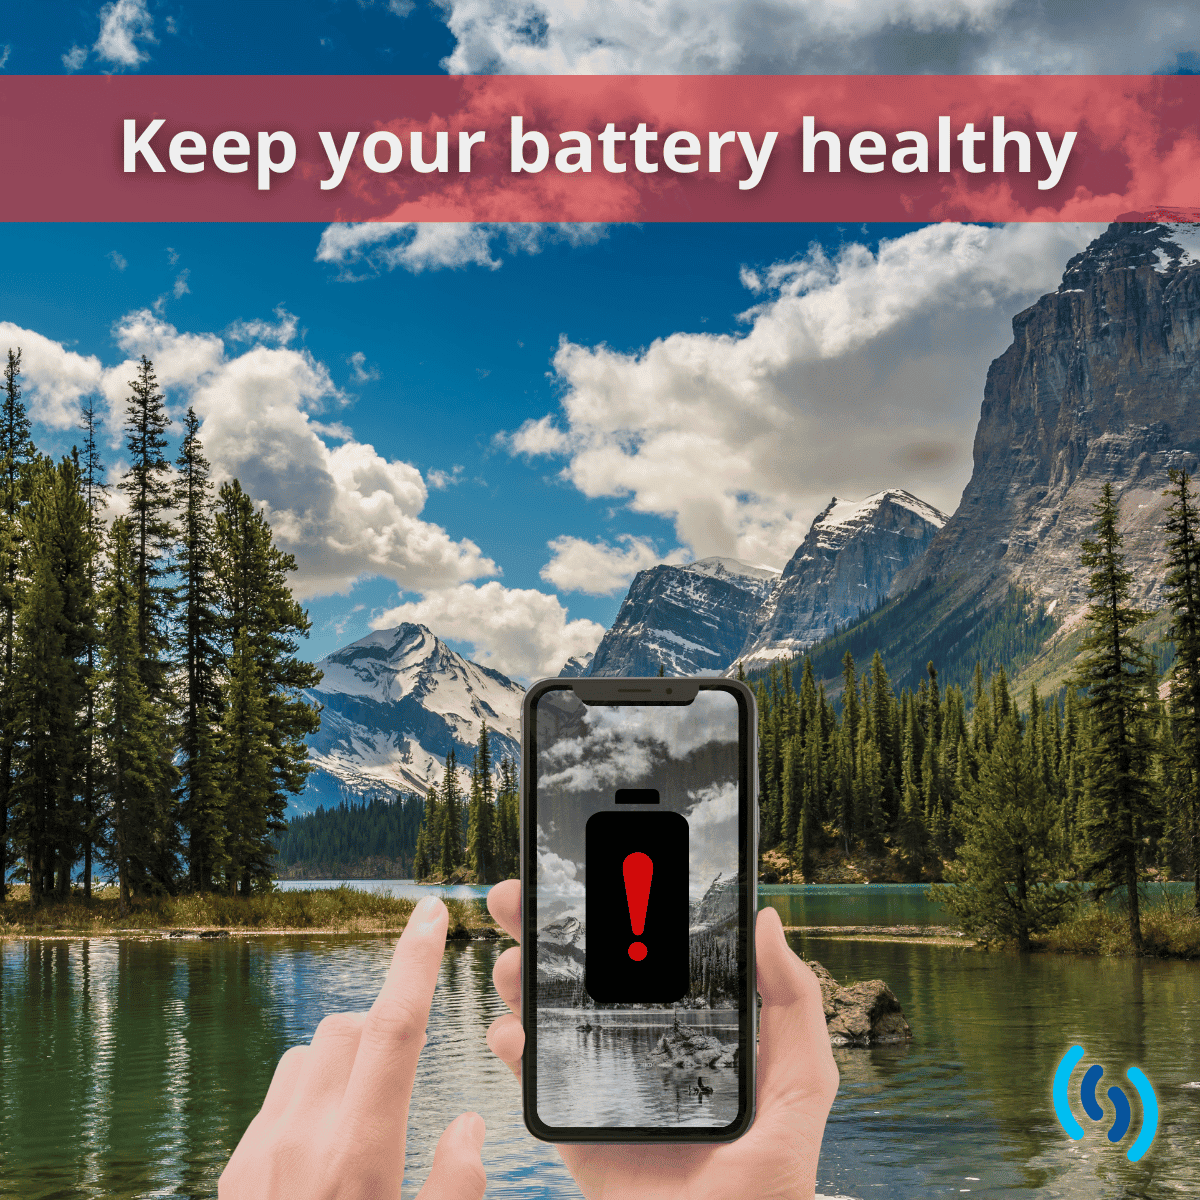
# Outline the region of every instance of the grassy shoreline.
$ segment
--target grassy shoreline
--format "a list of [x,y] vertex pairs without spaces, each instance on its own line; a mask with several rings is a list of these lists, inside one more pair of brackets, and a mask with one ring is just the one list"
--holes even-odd
[[[204,936],[330,933],[400,933],[416,903],[413,899],[343,887],[281,891],[243,898],[213,893],[133,899],[129,915],[117,915],[118,899],[116,888],[97,889],[88,905],[77,891],[67,902],[52,900],[32,909],[26,887],[10,887],[9,899],[0,908],[0,938],[95,936]],[[449,936],[454,940],[491,939],[504,936],[481,903],[443,897],[450,912]]]
[[[116,888],[97,889],[89,906],[77,890],[67,902],[47,901],[35,910],[30,907],[27,887],[10,887],[8,900],[0,906],[0,938],[133,937],[220,937],[233,935],[370,934],[400,933],[415,905],[414,899],[344,887],[279,891],[243,898],[214,893],[134,899],[128,916],[118,918]],[[1089,904],[1068,920],[1033,940],[1033,951],[1112,957],[1134,956],[1124,913]],[[1142,909],[1143,956],[1200,961],[1200,917],[1191,905],[1169,897],[1165,902]],[[972,939],[960,930],[941,926],[845,926],[786,926],[786,931],[820,939],[889,942],[897,941],[980,950],[1005,949],[1001,944]],[[482,901],[444,898],[450,913],[449,937],[453,940],[494,940],[508,936],[496,926]]]

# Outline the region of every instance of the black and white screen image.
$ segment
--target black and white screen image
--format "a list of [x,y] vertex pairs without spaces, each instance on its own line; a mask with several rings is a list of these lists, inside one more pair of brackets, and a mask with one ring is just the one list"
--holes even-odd
[[554,1128],[729,1126],[738,1116],[744,972],[738,953],[739,712],[737,698],[729,691],[702,689],[689,706],[585,705],[569,690],[553,690],[538,698],[536,709],[536,893],[536,1107],[540,1121]]

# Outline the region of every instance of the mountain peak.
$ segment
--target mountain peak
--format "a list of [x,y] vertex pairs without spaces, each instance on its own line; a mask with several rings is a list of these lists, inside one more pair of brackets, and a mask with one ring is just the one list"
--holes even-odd
[[524,689],[498,672],[465,659],[422,624],[405,623],[392,628],[376,630],[328,655],[316,665],[324,672],[320,685],[307,694],[323,707],[321,728],[309,740],[309,758],[317,766],[303,795],[291,806],[297,811],[311,810],[318,804],[381,795],[394,796],[398,789],[422,792],[440,779],[447,751],[454,748],[464,780],[468,777],[481,724],[486,721],[492,736],[493,756],[519,754],[519,721]]

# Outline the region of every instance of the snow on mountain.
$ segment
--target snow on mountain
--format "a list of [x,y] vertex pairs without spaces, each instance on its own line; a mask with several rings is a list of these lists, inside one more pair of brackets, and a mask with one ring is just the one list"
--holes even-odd
[[422,792],[441,778],[446,753],[454,747],[463,783],[467,782],[482,721],[488,725],[494,759],[519,754],[519,722],[524,689],[495,670],[470,662],[444,644],[426,626],[406,623],[393,629],[376,631],[317,662],[324,675],[318,687],[305,694],[323,707],[321,729],[309,739],[309,758],[316,766],[303,793],[290,804],[289,816],[348,799],[360,800],[376,795],[394,796],[399,789]]
[[572,656],[557,672],[557,678],[573,678],[587,675],[594,657],[594,652],[588,652],[582,655]]
[[777,572],[726,558],[715,557],[680,566],[663,564],[637,573],[612,625],[597,649],[588,674],[592,676],[621,676],[656,675],[661,664],[667,675],[722,674],[744,642],[754,614],[780,578]]
[[898,573],[919,559],[948,518],[940,511],[904,490],[881,491],[859,502],[834,498],[814,520],[805,538],[785,568],[778,583],[756,613],[740,653],[734,656],[748,669],[765,667],[778,659],[791,659],[886,598]]
[[536,952],[537,976],[539,982],[581,979],[584,973],[585,959],[585,937],[583,924],[576,918],[571,916],[562,921],[547,925],[538,931]]

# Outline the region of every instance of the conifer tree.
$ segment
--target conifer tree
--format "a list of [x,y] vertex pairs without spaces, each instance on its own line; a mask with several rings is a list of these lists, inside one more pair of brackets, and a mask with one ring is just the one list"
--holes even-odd
[[505,756],[501,761],[499,788],[497,796],[498,852],[500,861],[499,872],[501,878],[515,878],[519,876],[520,862],[519,787],[516,765]]
[[978,779],[960,800],[959,824],[963,842],[948,872],[954,886],[936,886],[932,893],[956,915],[965,930],[978,936],[1014,938],[1019,950],[1029,950],[1031,935],[1049,928],[1075,900],[1074,892],[1057,886],[1067,862],[1058,838],[1059,814],[1046,789],[1038,764],[1035,738],[1022,735],[1020,717],[1011,705],[996,733],[993,749],[980,763]]
[[[257,775],[234,793],[225,785],[226,852],[231,862],[226,887],[248,893],[269,879],[270,836],[286,828],[283,818],[288,795],[301,791],[310,769],[305,738],[319,727],[319,709],[304,698],[302,691],[319,683],[322,672],[295,657],[301,636],[306,636],[310,625],[307,614],[293,598],[286,577],[296,569],[295,559],[276,548],[269,525],[236,480],[221,486],[215,524],[223,651],[231,663],[223,688],[222,755],[226,773],[234,751],[244,745],[263,746],[267,784],[260,786]],[[238,688],[237,718],[227,716]],[[238,803],[252,806],[247,812],[231,811]],[[244,730],[236,727],[236,718],[248,722]],[[236,678],[232,664],[236,659],[240,673]]]
[[8,819],[13,800],[13,761],[15,720],[14,691],[14,666],[17,610],[21,599],[22,583],[19,567],[21,556],[20,512],[25,502],[25,470],[35,454],[26,409],[21,397],[21,350],[9,348],[4,369],[3,398],[0,402],[0,641],[0,791],[0,903],[7,897],[8,849],[9,838]]
[[457,761],[453,746],[446,756],[440,801],[440,816],[441,832],[437,861],[439,870],[444,878],[448,878],[463,860],[461,790],[457,775]]
[[1170,678],[1171,721],[1169,738],[1163,742],[1171,765],[1170,788],[1176,816],[1177,838],[1182,845],[1193,876],[1195,906],[1200,912],[1200,517],[1189,473],[1171,468],[1166,495],[1173,500],[1167,515],[1167,572],[1163,593],[1173,618],[1167,635],[1174,641],[1177,656]]
[[[83,864],[83,889],[85,902],[91,901],[94,846],[100,833],[99,782],[103,769],[101,761],[102,748],[96,724],[100,645],[98,629],[93,622],[85,647],[86,667],[83,737],[82,801],[84,825],[82,833]],[[88,591],[93,600],[99,595],[102,548],[104,537],[103,515],[110,489],[105,480],[105,467],[98,448],[94,398],[89,397],[81,407],[81,424],[85,437],[81,468],[83,496],[87,508],[90,552],[86,570]]]
[[1147,653],[1132,631],[1149,616],[1130,604],[1132,574],[1125,566],[1112,483],[1106,483],[1095,511],[1094,537],[1083,541],[1081,563],[1090,573],[1087,624],[1079,682],[1089,690],[1085,703],[1090,719],[1092,774],[1086,832],[1089,853],[1084,866],[1096,896],[1120,886],[1126,889],[1131,939],[1135,953],[1142,950],[1138,888],[1143,833],[1151,816],[1152,800],[1148,783],[1148,742],[1145,717],[1149,678]]
[[175,498],[170,465],[164,454],[167,443],[166,431],[171,422],[150,360],[143,354],[136,378],[128,383],[131,393],[126,405],[126,443],[131,463],[119,485],[128,498],[130,516],[134,529],[133,566],[138,595],[138,641],[142,662],[140,669],[149,697],[156,703],[166,703],[168,629],[172,592],[167,580],[174,534],[169,515]]
[[16,793],[18,815],[33,906],[55,891],[62,900],[68,895],[71,869],[77,857],[83,820],[76,798],[83,757],[82,715],[87,673],[85,653],[94,619],[86,569],[91,556],[89,516],[79,484],[78,465],[69,457],[56,466],[47,458],[38,458],[28,468],[29,503],[22,512],[22,540],[28,581],[17,617],[14,692]]
[[472,783],[468,831],[468,858],[478,884],[496,882],[495,869],[495,813],[494,782],[492,778],[490,746],[486,722],[482,722],[472,774]]
[[194,890],[209,891],[225,865],[224,800],[221,791],[219,749],[220,680],[220,621],[218,588],[214,573],[214,509],[210,468],[199,439],[199,420],[190,406],[185,417],[185,434],[177,461],[175,507],[179,513],[179,539],[176,551],[178,629],[177,634],[182,681],[179,757],[178,815],[186,835],[189,881]]
[[164,733],[159,712],[149,697],[140,668],[139,619],[135,532],[130,519],[123,517],[113,522],[109,543],[109,569],[101,596],[102,627],[100,728],[106,750],[105,784],[112,828],[108,854],[118,874],[120,915],[127,915],[132,892],[152,890],[155,864],[160,861],[165,822],[155,802],[170,790],[170,778],[164,778]]

